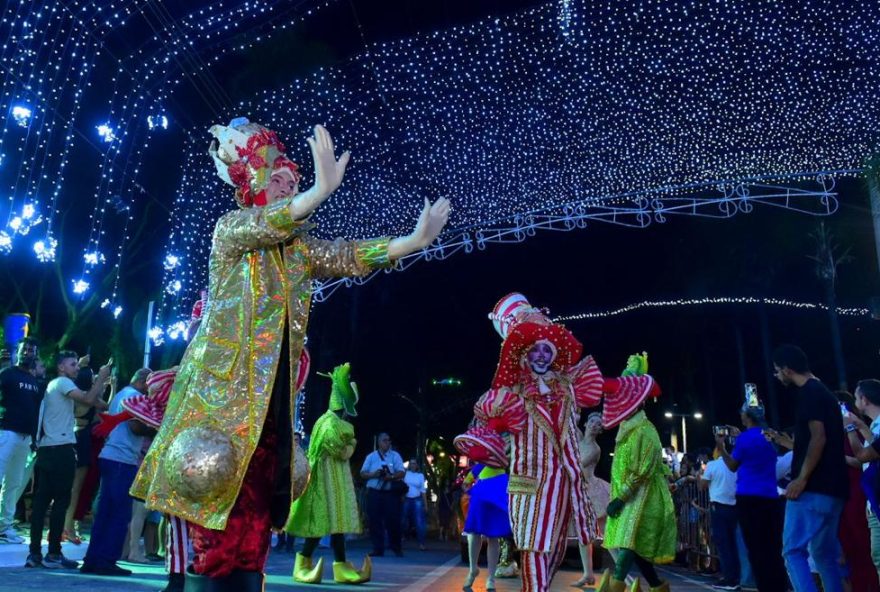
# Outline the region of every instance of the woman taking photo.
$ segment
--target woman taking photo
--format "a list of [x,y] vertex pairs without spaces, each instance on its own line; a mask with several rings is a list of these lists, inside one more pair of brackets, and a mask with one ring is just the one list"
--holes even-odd
[[776,487],[776,452],[773,446],[765,437],[763,430],[766,426],[763,406],[756,399],[746,401],[739,413],[745,430],[738,434],[732,454],[727,449],[727,435],[716,434],[716,446],[727,467],[737,473],[736,500],[737,516],[753,570],[758,590],[762,592],[780,592],[788,589],[788,581],[782,556],[783,506]]

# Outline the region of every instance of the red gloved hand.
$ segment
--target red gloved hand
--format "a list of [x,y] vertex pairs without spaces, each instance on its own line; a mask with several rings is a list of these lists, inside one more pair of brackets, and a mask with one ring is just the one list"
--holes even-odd
[[489,418],[487,424],[490,429],[496,432],[500,433],[509,432],[509,427],[507,423],[503,418],[499,417],[492,417],[494,418]]
[[648,394],[648,397],[653,398],[659,397],[662,393],[661,389],[656,381],[653,381],[652,387]]
[[98,415],[101,421],[92,428],[92,433],[100,438],[106,439],[115,428],[122,423],[135,417],[130,412],[123,410],[122,412],[112,415],[108,413],[102,413]]
[[610,394],[615,393],[619,390],[620,386],[620,379],[616,378],[604,378],[602,389],[603,394]]

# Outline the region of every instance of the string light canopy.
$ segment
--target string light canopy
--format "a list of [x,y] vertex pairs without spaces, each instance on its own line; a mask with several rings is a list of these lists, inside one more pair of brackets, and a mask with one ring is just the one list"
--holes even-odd
[[[233,202],[213,177],[205,152],[207,126],[244,114],[279,131],[296,159],[309,164],[303,139],[314,122],[328,124],[341,147],[353,149],[355,159],[343,188],[318,214],[319,234],[350,237],[407,232],[423,197],[451,196],[455,208],[449,230],[435,246],[404,261],[401,266],[501,242],[526,240],[539,230],[574,230],[595,220],[644,227],[675,214],[729,217],[760,203],[826,216],[837,208],[833,178],[857,171],[877,137],[877,41],[880,6],[821,0],[619,0],[549,0],[530,10],[368,47],[353,59],[236,106],[211,71],[223,57],[266,42],[340,2],[334,0],[209,0],[175,7],[162,2],[11,0],[0,18],[0,188],[0,255],[20,248],[44,263],[55,260],[60,206],[68,199],[90,212],[88,236],[64,251],[83,257],[67,278],[72,291],[108,290],[106,310],[118,316],[119,273],[109,290],[103,279],[123,265],[131,220],[146,193],[141,176],[154,137],[173,129],[185,130],[184,169],[163,261],[163,323],[170,327],[190,309],[188,299],[204,285],[210,226]],[[93,192],[71,191],[65,180],[73,149],[88,151],[98,176]],[[171,111],[169,100],[182,81],[193,82],[205,102],[204,109]],[[318,284],[319,301],[347,282]]]
[[[453,199],[453,211],[448,230],[437,244],[403,263],[486,247],[490,242],[520,242],[542,230],[576,230],[595,220],[643,228],[673,215],[729,217],[762,204],[824,216],[837,210],[834,177],[856,173],[877,140],[880,109],[877,60],[880,5],[813,1],[728,0],[697,3],[687,0],[586,1],[562,0],[512,15],[372,46],[343,66],[321,70],[284,88],[259,94],[237,111],[280,132],[295,159],[310,164],[304,140],[312,123],[327,124],[341,148],[353,150],[353,161],[342,187],[315,215],[319,235],[353,237],[407,233],[424,197]],[[177,301],[205,284],[211,225],[233,205],[227,188],[214,178],[204,150],[208,137],[189,143],[184,177],[173,218],[168,251],[180,264],[166,272],[166,314],[188,310],[190,303]],[[319,301],[341,286],[362,283],[364,279],[317,284]]]
[[[54,262],[59,241],[67,242],[67,254],[80,247],[82,269],[74,268],[68,284],[78,298],[102,285],[109,292],[103,307],[117,318],[122,310],[118,300],[120,274],[136,203],[149,193],[139,180],[144,157],[148,155],[151,136],[175,126],[203,130],[187,113],[177,113],[173,119],[167,111],[169,96],[186,80],[214,80],[207,67],[227,54],[250,47],[268,34],[301,24],[312,14],[337,0],[213,0],[167,7],[163,2],[117,2],[110,0],[10,0],[0,17],[0,149],[0,252],[5,256],[17,249],[31,250],[38,262]],[[88,235],[69,241],[58,236],[57,219],[65,201],[89,212]],[[90,201],[87,187],[73,190],[65,184],[68,165],[76,150],[87,152],[73,157],[94,163],[98,178]],[[224,93],[211,92],[206,99],[206,111],[228,117],[231,102]],[[36,214],[29,218],[21,214],[29,208]]]

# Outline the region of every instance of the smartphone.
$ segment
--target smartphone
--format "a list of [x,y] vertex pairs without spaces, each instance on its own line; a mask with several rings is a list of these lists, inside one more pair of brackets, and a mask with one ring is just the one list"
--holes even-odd
[[745,391],[747,406],[752,407],[759,407],[760,403],[758,397],[756,384],[752,383],[747,383],[744,385]]
[[843,416],[846,416],[849,411],[845,403],[840,401],[839,405]]

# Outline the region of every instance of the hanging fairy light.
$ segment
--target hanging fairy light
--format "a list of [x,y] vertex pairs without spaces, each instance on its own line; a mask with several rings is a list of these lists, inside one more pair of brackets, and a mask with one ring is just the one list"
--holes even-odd
[[156,347],[161,346],[164,342],[164,330],[158,326],[154,326],[148,331],[148,335],[152,342]]
[[0,230],[0,253],[7,254],[12,251],[12,239],[10,235],[6,231]]
[[155,116],[151,115],[147,117],[148,123],[148,129],[153,130],[159,128],[166,130],[168,129],[168,120],[167,116],[163,115]]
[[90,285],[87,281],[80,279],[76,280],[73,280],[73,292],[78,295],[82,295],[89,289]]
[[166,271],[171,271],[178,267],[180,263],[180,259],[177,255],[169,254],[165,257],[163,266]]
[[58,243],[54,237],[49,236],[44,239],[36,241],[33,246],[34,253],[39,261],[45,263],[54,261],[56,256],[56,250]]
[[[821,303],[800,302],[785,299],[754,297],[716,297],[710,298],[667,300],[652,301],[648,300],[604,311],[587,312],[560,316],[552,319],[557,322],[597,319],[619,316],[627,313],[645,309],[676,307],[686,307],[716,305],[752,305],[759,304],[803,310],[815,310],[828,311],[828,306]],[[837,314],[844,316],[865,317],[870,315],[870,310],[866,308],[853,308],[837,307]]]
[[106,262],[106,258],[103,253],[95,251],[84,254],[84,260],[87,265],[93,266],[104,263]]
[[111,143],[116,140],[116,133],[113,127],[109,123],[105,123],[97,126],[96,127],[99,136],[107,143]]
[[177,340],[184,337],[186,333],[188,327],[188,323],[184,321],[179,321],[169,326],[166,333],[169,338],[173,340]]
[[11,112],[12,117],[18,126],[25,128],[29,126],[32,115],[32,110],[28,107],[24,105],[14,105]]

